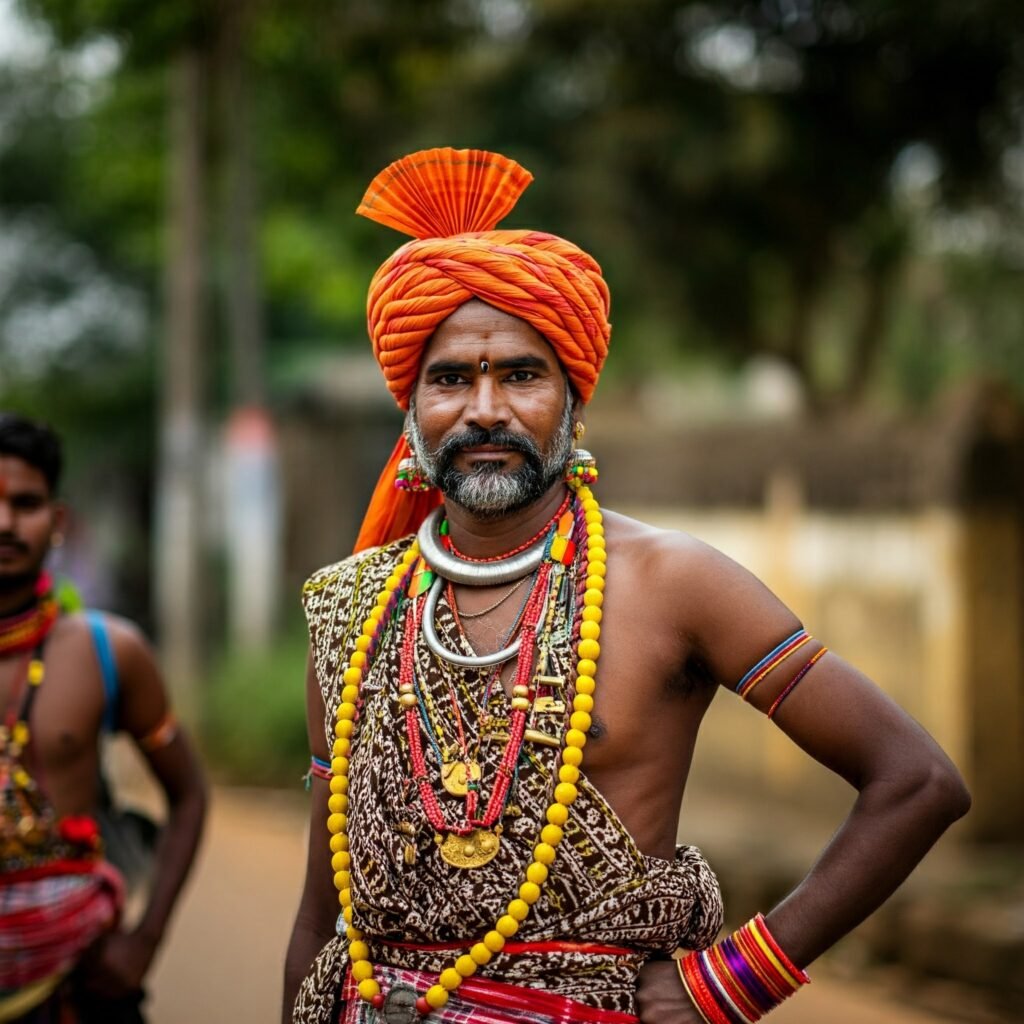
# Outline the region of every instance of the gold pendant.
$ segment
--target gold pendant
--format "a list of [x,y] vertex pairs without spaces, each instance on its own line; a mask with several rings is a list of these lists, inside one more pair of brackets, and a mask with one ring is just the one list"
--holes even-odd
[[445,837],[437,836],[441,856],[449,864],[461,869],[469,869],[482,866],[494,859],[498,852],[500,844],[500,831],[479,828],[464,837],[451,832]]
[[449,761],[442,764],[441,775],[442,784],[448,793],[457,796],[464,796],[468,792],[468,780],[479,782],[481,778],[481,768],[476,762],[454,761]]
[[533,677],[534,688],[547,687],[554,689],[562,689],[565,684],[565,679],[561,676],[550,675],[538,673]]
[[416,828],[412,822],[402,821],[395,826],[397,831],[403,836],[405,840],[403,848],[403,859],[405,864],[411,867],[415,865],[417,853],[414,841],[416,834]]
[[524,740],[531,743],[556,748],[560,747],[561,743],[560,739],[556,736],[550,735],[541,730],[537,729],[527,728],[524,732]]
[[565,713],[566,706],[564,701],[553,696],[540,696],[535,699],[533,709],[535,713],[544,714],[556,714],[561,715]]

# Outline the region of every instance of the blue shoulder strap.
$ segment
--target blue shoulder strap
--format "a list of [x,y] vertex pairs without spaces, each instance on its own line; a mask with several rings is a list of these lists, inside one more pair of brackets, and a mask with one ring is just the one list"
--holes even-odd
[[85,614],[90,628],[98,660],[100,665],[105,697],[103,720],[104,729],[109,732],[114,732],[116,728],[119,683],[116,662],[102,613],[89,609]]

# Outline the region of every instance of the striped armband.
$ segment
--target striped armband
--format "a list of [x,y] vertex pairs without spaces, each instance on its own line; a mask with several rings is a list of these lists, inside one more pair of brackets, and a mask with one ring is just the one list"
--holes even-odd
[[148,753],[152,753],[168,746],[178,736],[178,724],[174,715],[169,710],[153,729],[137,740],[139,747]]
[[759,683],[765,678],[776,668],[808,643],[813,638],[802,627],[785,640],[750,669],[740,680],[734,690],[744,700],[749,700],[750,695]]
[[331,765],[329,761],[324,760],[312,755],[310,761],[310,766],[307,772],[302,778],[307,790],[311,789],[312,778],[314,777],[329,781],[332,777]]

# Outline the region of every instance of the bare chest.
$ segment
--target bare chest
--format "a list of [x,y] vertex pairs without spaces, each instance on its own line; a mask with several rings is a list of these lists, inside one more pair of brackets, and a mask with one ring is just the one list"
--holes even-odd
[[[633,771],[656,774],[656,764],[669,752],[690,748],[711,695],[687,690],[683,676],[688,650],[675,633],[668,631],[655,611],[629,599],[636,587],[625,573],[621,579],[607,587],[601,620],[595,688],[586,755],[588,773],[614,772],[619,775]],[[578,659],[579,623],[559,623],[557,618],[552,622],[540,622],[537,635],[531,640],[534,650],[530,678],[549,678],[552,684],[539,699],[544,713],[565,716],[572,711],[572,684]],[[475,652],[493,652],[511,644],[525,598],[507,588],[503,590],[457,594],[456,616],[459,629]],[[512,658],[499,675],[507,694],[511,697],[520,662]],[[558,651],[553,663],[546,658],[546,645]]]
[[11,722],[24,716],[27,705],[29,733],[29,762],[50,777],[61,777],[79,770],[84,762],[95,761],[97,739],[103,710],[103,691],[98,669],[89,638],[70,624],[61,624],[49,637],[43,649],[43,678],[29,699],[27,680],[28,657],[7,658],[0,662],[0,707],[4,708],[4,721]]

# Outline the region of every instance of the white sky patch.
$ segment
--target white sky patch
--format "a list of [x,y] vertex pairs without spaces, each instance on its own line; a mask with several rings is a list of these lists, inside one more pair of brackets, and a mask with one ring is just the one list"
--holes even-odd
[[36,66],[47,59],[52,49],[52,38],[45,27],[26,18],[17,8],[13,0],[0,0],[0,64],[11,66]]
[[780,91],[793,88],[800,83],[801,69],[798,56],[785,42],[776,38],[759,39],[754,30],[745,25],[729,22],[709,26],[700,30],[684,44],[684,53],[692,64],[706,73],[720,78],[738,89]]
[[932,146],[923,142],[914,142],[903,148],[894,161],[890,176],[893,188],[897,195],[905,199],[914,199],[930,193],[938,183],[942,169],[940,159]]
[[148,314],[142,293],[113,279],[102,270],[90,249],[37,221],[23,218],[0,223],[0,365],[25,376],[39,376],[57,361],[74,360],[89,344],[102,344],[104,350],[132,351],[144,343]]

